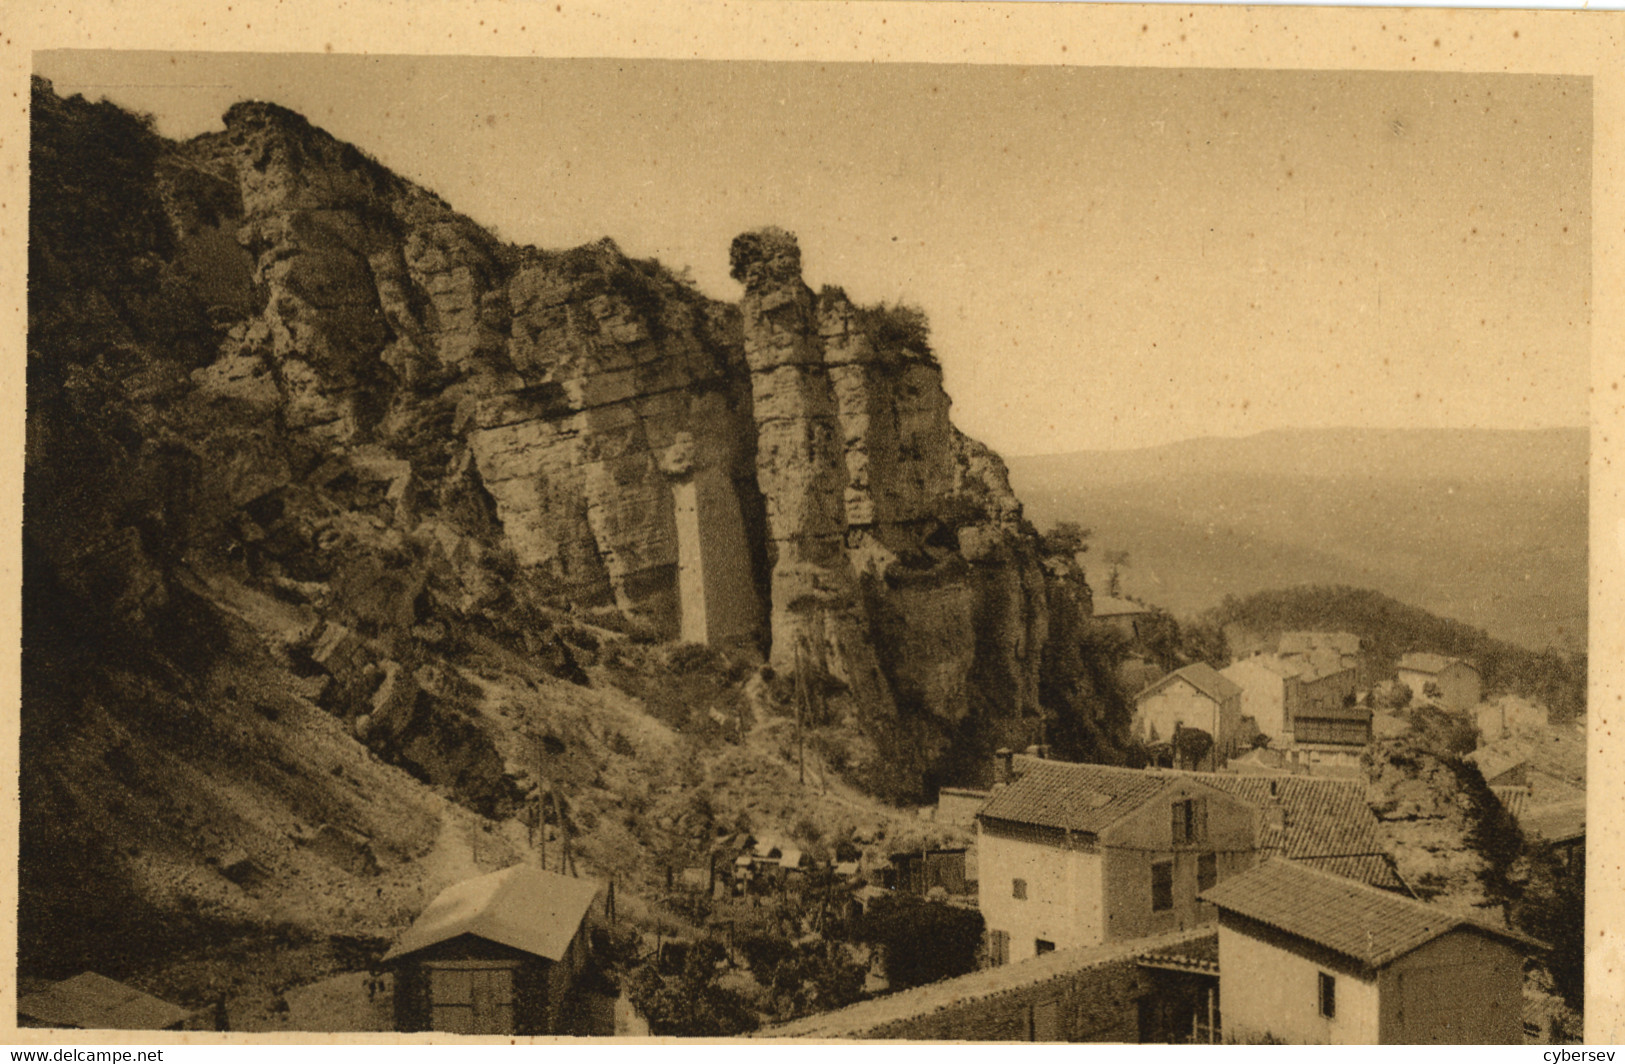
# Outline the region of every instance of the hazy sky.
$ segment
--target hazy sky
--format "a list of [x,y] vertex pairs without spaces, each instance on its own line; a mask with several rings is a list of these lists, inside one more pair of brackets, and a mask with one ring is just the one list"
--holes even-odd
[[1589,370],[1591,94],[1587,79],[1536,76],[973,66],[44,52],[35,65],[63,93],[81,92],[156,114],[161,133],[180,138],[215,128],[233,100],[256,97],[288,105],[513,241],[560,248],[610,235],[630,254],[688,268],[709,295],[735,300],[726,251],[737,232],[771,222],[799,234],[809,284],[839,283],[857,301],[908,300],[928,312],[959,426],[1007,454],[1144,446],[1190,437],[1333,425],[1529,428],[1586,423]]

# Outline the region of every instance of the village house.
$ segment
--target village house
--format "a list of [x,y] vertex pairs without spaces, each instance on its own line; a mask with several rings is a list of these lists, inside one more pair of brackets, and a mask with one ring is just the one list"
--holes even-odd
[[1259,732],[1270,739],[1272,747],[1290,740],[1292,712],[1300,700],[1297,678],[1301,665],[1286,662],[1274,655],[1257,654],[1235,661],[1219,672],[1241,689],[1240,711],[1243,716],[1252,718]]
[[401,1031],[436,1031],[474,1035],[541,1035],[571,1033],[576,985],[588,960],[588,914],[605,889],[597,880],[570,877],[522,864],[458,883],[441,892],[383,959],[394,971],[395,1027]]
[[1565,865],[1583,864],[1585,857],[1586,825],[1586,799],[1580,798],[1540,804],[1531,804],[1515,815],[1520,829],[1525,835],[1552,846]]
[[976,813],[990,796],[988,791],[975,789],[944,787],[938,790],[938,801],[932,817],[936,823],[969,829],[974,829]]
[[1271,854],[1285,855],[1387,889],[1402,890],[1358,781],[1305,777],[1247,777],[1224,774],[1131,769],[1050,761],[1030,756],[1009,756],[998,771],[1004,780],[978,816],[978,903],[988,930],[990,960],[999,964],[1045,953],[1199,926],[1214,920],[1214,911],[1196,900],[1200,892]]
[[[1396,667],[1397,680],[1409,687],[1417,701],[1429,701],[1449,711],[1461,712],[1474,709],[1481,701],[1481,679],[1477,668],[1464,660],[1432,653],[1412,652],[1402,656]],[[1428,693],[1430,688],[1438,690],[1436,695]]]
[[1295,719],[1293,737],[1289,756],[1293,762],[1308,766],[1311,770],[1350,773],[1359,772],[1362,755],[1372,739],[1373,711],[1368,707],[1351,704],[1320,703],[1302,711]]
[[86,972],[33,992],[19,995],[17,1002],[18,1023],[20,1027],[147,1031],[180,1030],[193,1018],[193,1013],[97,973]]
[[1212,744],[1196,764],[1179,764],[1181,755],[1176,745],[1174,755],[1177,767],[1209,770],[1219,767],[1238,752],[1241,729],[1241,688],[1205,663],[1198,662],[1170,673],[1148,686],[1136,696],[1133,731],[1145,743],[1174,743],[1180,729],[1197,729],[1207,734]]
[[1194,927],[1211,920],[1211,913],[1201,913],[1195,899],[1201,890],[1248,866],[1253,859],[1258,828],[1256,811],[1240,800],[1188,776],[1022,758],[1024,772],[996,792],[978,816],[978,904],[987,928],[990,960],[995,964],[1021,960],[1059,949],[1072,949]]
[[1094,619],[1114,629],[1131,641],[1138,643],[1142,640],[1142,625],[1151,615],[1151,611],[1141,604],[1122,598],[1100,595],[1093,599],[1093,614]]
[[1283,659],[1312,665],[1317,672],[1326,673],[1347,669],[1356,671],[1358,682],[1363,684],[1365,678],[1358,674],[1364,669],[1360,658],[1361,640],[1357,635],[1347,632],[1296,631],[1283,633],[1277,641],[1276,654]]
[[1513,695],[1503,694],[1477,708],[1475,718],[1483,743],[1492,743],[1520,733],[1544,733],[1549,725],[1549,714],[1545,707]]
[[1503,787],[1518,787],[1527,788],[1529,784],[1529,767],[1527,759],[1485,748],[1481,748],[1465,756],[1464,760],[1475,764],[1487,785],[1493,789]]
[[1451,912],[1287,860],[1273,859],[1228,880],[1203,895],[1219,909],[1219,972],[1225,1038],[1232,1041],[1280,1040],[1302,1044],[1522,1044],[1524,955],[1543,946],[1521,935],[1455,915]]
[[[1295,741],[1298,720],[1306,717],[1319,720],[1338,719],[1342,710],[1354,701],[1356,692],[1356,670],[1335,659],[1317,664],[1305,658],[1260,653],[1234,662],[1220,674],[1235,683],[1242,691],[1241,711],[1243,716],[1252,717],[1259,731],[1270,738],[1272,746],[1285,747]],[[1316,735],[1310,742],[1326,742],[1323,728],[1312,728]]]

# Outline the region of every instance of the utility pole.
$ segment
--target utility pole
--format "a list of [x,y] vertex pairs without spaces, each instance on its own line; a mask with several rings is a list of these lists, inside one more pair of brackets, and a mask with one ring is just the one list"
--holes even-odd
[[804,786],[805,782],[805,771],[803,726],[804,704],[806,700],[806,691],[805,672],[802,643],[797,642],[795,656],[795,673],[794,698],[796,709],[796,728],[799,783]]

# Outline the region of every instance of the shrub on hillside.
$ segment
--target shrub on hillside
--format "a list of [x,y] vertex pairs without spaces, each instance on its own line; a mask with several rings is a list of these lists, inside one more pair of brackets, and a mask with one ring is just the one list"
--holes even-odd
[[984,917],[976,910],[900,895],[876,900],[854,930],[854,938],[877,946],[882,952],[887,978],[894,990],[917,986],[974,971],[984,935]]

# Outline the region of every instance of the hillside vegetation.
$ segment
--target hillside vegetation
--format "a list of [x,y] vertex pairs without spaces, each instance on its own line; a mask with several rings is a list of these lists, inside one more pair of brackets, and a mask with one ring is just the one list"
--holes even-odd
[[1349,631],[1363,638],[1363,654],[1373,679],[1391,678],[1396,661],[1406,652],[1424,651],[1466,658],[1480,670],[1485,696],[1512,693],[1546,706],[1555,722],[1584,718],[1586,701],[1586,654],[1563,653],[1550,649],[1537,652],[1491,636],[1484,631],[1407,604],[1376,591],[1342,586],[1308,586],[1254,593],[1245,597],[1230,596],[1201,616],[1202,623],[1227,631],[1233,649],[1240,643],[1271,644],[1284,630]]
[[854,847],[874,864],[896,849],[966,840],[916,818],[912,804],[943,782],[978,782],[993,747],[1035,742],[1046,719],[1060,723],[1069,757],[1117,756],[1127,717],[1087,643],[1088,590],[1070,552],[1046,551],[1009,487],[1001,458],[954,428],[922,314],[902,307],[854,307],[839,289],[809,290],[793,235],[771,228],[741,235],[728,250],[744,292],[738,304],[710,300],[655,261],[629,259],[609,240],[561,251],[507,245],[436,197],[274,103],[234,104],[221,131],[176,144],[115,105],[62,97],[36,78],[32,106],[27,452],[24,477],[19,977],[33,981],[92,969],[190,1007],[227,997],[234,1025],[264,1029],[333,1021],[287,1011],[326,972],[361,974],[445,885],[525,859],[616,881],[622,917],[656,928],[666,876],[758,835],[791,838],[816,858]]

